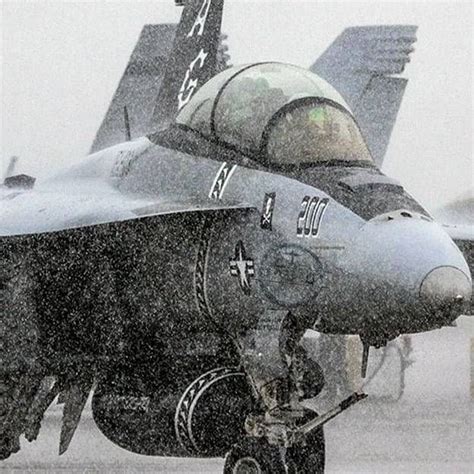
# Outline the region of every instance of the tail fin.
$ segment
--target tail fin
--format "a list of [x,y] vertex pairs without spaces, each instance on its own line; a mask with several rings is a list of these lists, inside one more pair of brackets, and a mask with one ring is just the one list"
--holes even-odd
[[92,153],[124,141],[124,109],[126,105],[129,121],[133,126],[133,135],[137,137],[145,135],[149,130],[149,123],[153,110],[154,103],[158,93],[161,81],[168,57],[172,47],[176,24],[159,24],[144,26],[103,120],[97,132],[90,151]]
[[198,88],[216,74],[223,6],[224,0],[187,0],[185,4],[175,37],[172,50],[169,56],[160,90],[158,95],[150,125],[152,130],[161,129],[172,123],[178,113],[189,101]]
[[381,166],[404,94],[407,80],[393,75],[402,73],[413,49],[412,45],[416,40],[416,26],[404,25],[384,25],[380,26],[352,27],[345,29],[312,66],[311,70],[330,82],[343,96],[352,109],[376,163]]

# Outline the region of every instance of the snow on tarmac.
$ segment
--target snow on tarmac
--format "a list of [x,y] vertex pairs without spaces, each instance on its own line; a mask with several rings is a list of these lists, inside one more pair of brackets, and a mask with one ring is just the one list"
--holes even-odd
[[[405,393],[400,401],[391,403],[368,399],[351,408],[327,425],[327,473],[473,473],[473,448],[472,425],[474,404],[469,394],[470,372],[470,336],[461,328],[446,328],[434,332],[413,336],[413,358],[416,362],[407,369]],[[223,459],[184,459],[149,457],[132,454],[116,446],[105,438],[96,427],[89,411],[85,411],[69,450],[62,456],[58,456],[61,411],[55,405],[47,412],[38,440],[32,443],[22,440],[22,450],[0,464],[1,472],[93,473],[142,472],[184,473],[222,473]]]

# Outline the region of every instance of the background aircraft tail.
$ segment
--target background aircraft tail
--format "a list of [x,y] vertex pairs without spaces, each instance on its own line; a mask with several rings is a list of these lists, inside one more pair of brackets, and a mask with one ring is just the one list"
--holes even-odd
[[310,68],[334,86],[343,96],[353,111],[376,163],[381,166],[401,103],[407,83],[406,79],[394,76],[403,72],[416,39],[417,26],[405,25],[383,25],[379,26],[353,27],[345,29]]
[[172,46],[176,28],[176,24],[159,24],[144,26],[104,118],[98,130],[90,151],[92,153],[127,140],[124,108],[126,106],[131,136],[137,137],[145,135],[149,130],[149,122],[152,115],[155,101],[159,91],[163,73]]

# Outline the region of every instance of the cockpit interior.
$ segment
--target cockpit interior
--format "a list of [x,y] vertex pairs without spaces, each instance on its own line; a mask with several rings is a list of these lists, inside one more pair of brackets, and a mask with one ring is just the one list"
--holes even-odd
[[253,65],[230,68],[204,84],[179,114],[176,121],[179,126],[196,133],[207,140],[232,149],[269,168],[292,167],[306,167],[321,164],[348,162],[372,162],[371,156],[360,131],[343,98],[325,81],[313,73],[292,65],[276,63],[263,63]]

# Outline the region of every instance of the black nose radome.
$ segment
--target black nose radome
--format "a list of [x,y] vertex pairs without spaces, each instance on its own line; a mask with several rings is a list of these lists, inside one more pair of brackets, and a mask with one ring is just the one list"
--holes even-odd
[[420,297],[427,307],[433,311],[445,309],[446,310],[453,309],[457,307],[461,308],[469,303],[472,292],[472,284],[468,277],[460,270],[454,267],[446,266],[435,268],[435,269],[428,273],[424,279],[420,287]]

